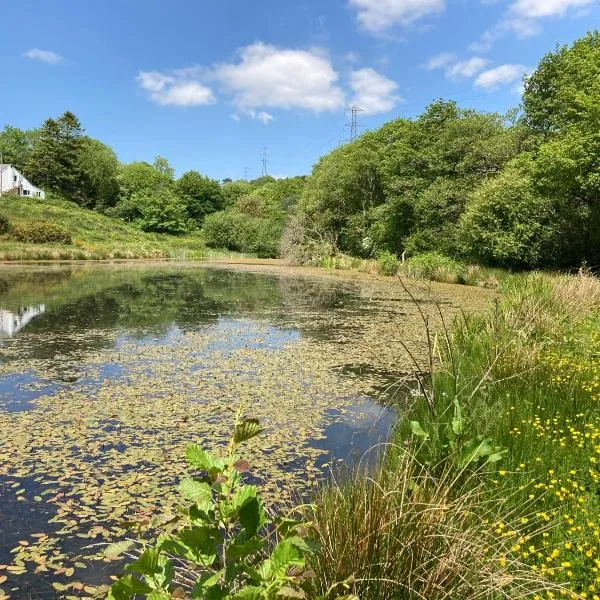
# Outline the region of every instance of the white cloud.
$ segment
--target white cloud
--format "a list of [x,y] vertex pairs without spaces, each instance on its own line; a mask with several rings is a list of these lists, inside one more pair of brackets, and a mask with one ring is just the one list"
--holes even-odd
[[456,62],[447,66],[445,73],[447,78],[454,80],[469,78],[474,76],[488,66],[490,62],[489,60],[479,57],[473,57],[463,61]]
[[500,21],[494,26],[483,33],[479,40],[469,46],[473,52],[482,52],[490,49],[494,42],[504,37],[508,34],[513,34],[518,38],[527,38],[539,34],[542,30],[539,21],[545,18],[564,16],[571,12],[577,15],[583,10],[591,6],[596,0],[514,0]]
[[52,65],[56,65],[64,61],[63,57],[52,51],[46,50],[42,50],[37,48],[33,48],[24,53],[24,57],[34,60],[38,60],[46,63]]
[[429,15],[442,12],[445,8],[445,0],[349,0],[349,5],[358,11],[357,17],[359,24],[372,33],[381,33],[397,25],[408,26],[420,19]]
[[337,84],[338,76],[329,59],[321,53],[315,50],[281,49],[271,45],[258,42],[239,49],[240,61],[218,65],[213,70],[214,75],[233,96],[233,103],[241,109],[246,111],[267,107],[271,107],[287,109],[298,108],[319,112],[337,110],[344,105],[344,93]]
[[198,81],[185,77],[185,71],[176,71],[171,75],[153,71],[147,72],[141,71],[137,78],[138,83],[145,91],[149,92],[149,97],[153,102],[165,106],[177,106],[184,107],[214,104],[216,99],[211,89]]
[[365,68],[351,72],[350,85],[354,93],[351,103],[363,109],[366,114],[377,114],[389,112],[402,100],[396,93],[398,86],[395,82],[371,68]]
[[487,90],[494,90],[501,86],[513,83],[523,77],[529,70],[526,66],[518,64],[506,64],[485,71],[479,74],[474,83],[475,86]]
[[452,63],[456,61],[456,54],[447,52],[431,57],[429,60],[423,67],[428,70],[434,70],[446,67]]
[[229,116],[235,121],[238,122],[240,122],[241,118],[237,113],[234,113]]
[[262,111],[257,112],[257,111],[251,109],[244,112],[248,115],[253,119],[257,120],[261,122],[266,125],[267,125],[275,119],[275,117],[269,113]]
[[586,7],[592,4],[596,0],[517,0],[509,7],[509,12],[522,17],[532,19],[556,16],[562,16],[572,9],[578,9]]

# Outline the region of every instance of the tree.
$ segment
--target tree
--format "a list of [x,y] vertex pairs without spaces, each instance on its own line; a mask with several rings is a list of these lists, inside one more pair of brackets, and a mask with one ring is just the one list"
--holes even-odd
[[560,262],[560,238],[561,226],[556,200],[537,193],[532,176],[534,166],[531,157],[523,156],[512,163],[497,177],[484,182],[471,196],[460,222],[460,238],[465,254],[470,258],[488,265],[512,268],[533,268]]
[[155,170],[161,173],[167,177],[171,180],[173,180],[175,171],[171,166],[166,158],[160,156],[156,156],[154,161],[153,166]]
[[600,100],[600,32],[595,31],[574,42],[571,47],[564,45],[549,53],[542,59],[534,73],[526,80],[523,101],[525,121],[530,128],[545,136],[560,134],[568,127],[580,124],[587,130],[591,118],[598,123]]
[[133,222],[143,231],[174,234],[184,233],[187,229],[186,207],[179,197],[168,187],[159,192],[146,190],[135,192],[130,199],[131,204],[137,208],[138,214]]
[[191,219],[199,226],[207,215],[211,214],[223,208],[224,202],[224,195],[220,184],[216,181],[202,175],[196,171],[191,170],[185,173],[179,178],[175,184],[175,190],[187,207],[187,216]]
[[67,111],[57,119],[47,119],[40,130],[23,171],[39,186],[55,191],[80,204],[85,204],[84,176],[81,170],[81,158],[84,144],[83,139],[83,130],[78,118],[74,113]]
[[28,161],[32,146],[34,136],[34,132],[28,132],[9,125],[6,125],[0,135],[0,152],[2,152],[2,160],[4,164],[11,164],[19,170],[23,171]]
[[114,206],[118,200],[119,192],[119,185],[117,177],[119,165],[115,152],[108,146],[99,141],[89,137],[84,137],[79,158],[79,167],[83,176],[83,195],[85,199],[85,205],[91,208],[103,209]]
[[128,198],[133,194],[139,192],[147,192],[160,191],[171,186],[172,181],[168,175],[161,171],[156,169],[148,163],[144,162],[134,162],[120,166],[118,174],[118,179],[121,190],[121,199]]

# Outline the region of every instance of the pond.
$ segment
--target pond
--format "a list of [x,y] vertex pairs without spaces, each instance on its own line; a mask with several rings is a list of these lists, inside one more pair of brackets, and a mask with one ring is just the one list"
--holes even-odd
[[376,445],[385,442],[401,408],[410,394],[414,359],[427,364],[423,319],[411,296],[434,318],[459,308],[450,289],[434,292],[426,286],[413,287],[409,295],[402,287],[358,278],[309,277],[297,270],[252,273],[249,269],[180,265],[128,265],[13,267],[0,270],[0,587],[8,597],[55,598],[59,587],[71,584],[67,596],[99,597],[120,565],[97,560],[102,545],[126,536],[126,521],[139,520],[151,527],[153,518],[167,518],[177,508],[176,486],[185,473],[184,449],[192,441],[217,452],[226,442],[232,425],[232,410],[242,406],[247,415],[259,418],[266,432],[246,448],[252,475],[274,508],[303,497],[339,465],[369,465]]

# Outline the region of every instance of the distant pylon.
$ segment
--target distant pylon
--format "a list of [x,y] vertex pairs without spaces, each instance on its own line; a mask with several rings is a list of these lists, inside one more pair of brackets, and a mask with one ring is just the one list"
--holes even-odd
[[267,176],[268,174],[268,149],[267,147],[263,147],[262,156],[261,155],[262,169],[262,176]]
[[248,181],[249,175],[249,167],[244,167],[244,178],[247,182]]
[[345,124],[350,127],[350,136],[348,141],[352,142],[356,140],[358,136],[359,125],[358,116],[360,112],[364,112],[365,110],[355,105],[353,105],[346,110],[351,112],[351,118],[350,123]]

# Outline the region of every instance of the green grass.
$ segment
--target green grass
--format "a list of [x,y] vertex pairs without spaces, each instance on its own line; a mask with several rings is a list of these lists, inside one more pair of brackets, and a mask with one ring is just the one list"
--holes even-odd
[[399,419],[394,441],[374,474],[354,473],[329,487],[317,498],[314,518],[322,548],[314,568],[319,593],[342,581],[361,598],[543,598],[600,599],[600,280],[586,273],[570,276],[535,273],[506,276],[500,284],[501,298],[485,313],[459,317],[455,323],[437,332],[430,332],[430,360],[415,366],[421,380],[421,393]]
[[[416,439],[407,422],[418,421],[427,435],[422,459],[436,461],[459,458],[470,440],[483,439],[507,454],[499,462],[489,465],[476,464],[489,498],[505,497],[503,509],[488,525],[499,539],[510,540],[514,556],[551,581],[568,587],[568,598],[598,598],[600,594],[600,380],[600,280],[583,273],[576,276],[552,276],[536,273],[509,277],[501,286],[501,299],[488,313],[461,318],[446,336],[439,336],[435,344],[442,368],[433,375],[432,389],[417,403],[398,432],[397,443]],[[459,408],[460,423],[458,433],[451,430]],[[522,514],[517,524],[508,523],[516,512]]]
[[197,234],[181,236],[172,236],[163,234],[145,233],[127,224],[87,209],[82,208],[71,202],[53,197],[43,200],[36,200],[4,195],[0,200],[0,214],[6,216],[12,225],[16,225],[41,220],[56,223],[66,230],[71,236],[72,244],[32,244],[15,241],[6,235],[0,237],[0,260],[71,260],[108,259],[150,259],[167,258],[183,260],[192,260],[204,258],[209,254],[201,237]]

